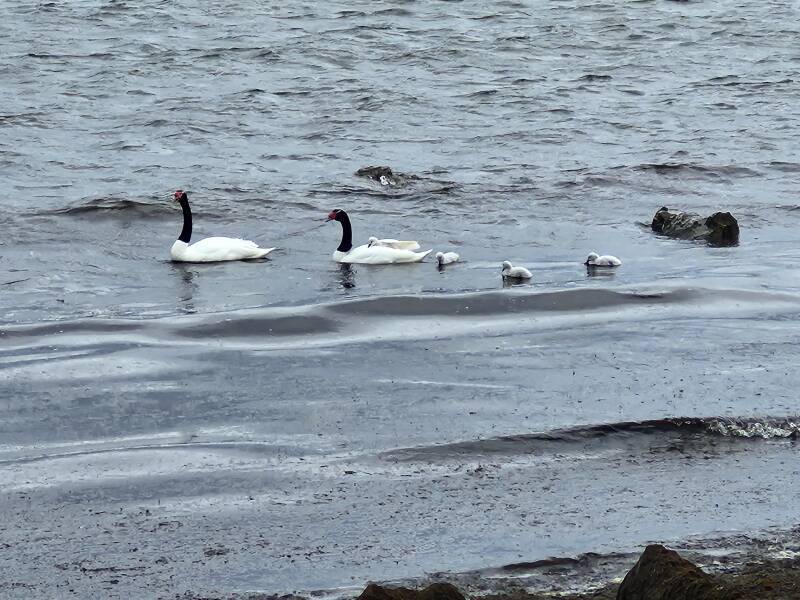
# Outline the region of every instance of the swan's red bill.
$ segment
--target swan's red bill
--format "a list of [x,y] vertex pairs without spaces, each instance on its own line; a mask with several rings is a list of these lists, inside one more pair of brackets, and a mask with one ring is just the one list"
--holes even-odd
[[179,200],[183,194],[184,193],[183,190],[177,190],[174,194],[174,198],[175,200]]
[[326,221],[335,220],[338,212],[338,210],[332,210],[328,215]]

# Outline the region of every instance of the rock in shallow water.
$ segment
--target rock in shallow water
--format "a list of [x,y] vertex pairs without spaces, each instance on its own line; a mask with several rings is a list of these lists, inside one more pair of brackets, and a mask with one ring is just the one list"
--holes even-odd
[[422,590],[413,590],[405,588],[388,588],[375,584],[369,584],[357,600],[465,600],[465,598],[458,589],[451,584],[447,583],[435,583]]
[[695,565],[679,556],[676,552],[659,545],[649,545],[645,550],[633,568],[629,571],[620,585],[617,595],[617,600],[721,600],[733,597],[724,594],[712,578]]
[[654,232],[681,239],[692,240],[702,240],[712,244],[721,245],[730,245],[737,244],[739,239],[739,228],[737,220],[728,212],[717,212],[706,218],[694,213],[685,212],[662,207],[655,213],[651,227]]

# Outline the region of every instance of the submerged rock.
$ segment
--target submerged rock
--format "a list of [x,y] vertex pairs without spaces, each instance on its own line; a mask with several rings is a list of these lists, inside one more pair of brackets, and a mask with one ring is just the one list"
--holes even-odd
[[715,245],[730,245],[738,243],[739,237],[739,228],[737,220],[728,212],[717,212],[705,218],[697,214],[680,211],[662,207],[656,213],[652,222],[652,230],[657,233],[681,239],[692,240],[702,240]]
[[357,600],[465,600],[464,596],[454,585],[447,583],[435,583],[422,590],[414,590],[406,588],[389,588],[374,584],[369,584]]
[[649,545],[625,577],[618,590],[617,600],[719,600],[732,598],[721,589],[710,576],[692,563],[679,556],[676,552],[659,545]]

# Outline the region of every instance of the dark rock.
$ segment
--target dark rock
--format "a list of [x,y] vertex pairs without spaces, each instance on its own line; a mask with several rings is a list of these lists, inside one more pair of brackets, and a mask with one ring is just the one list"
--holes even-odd
[[739,228],[737,220],[728,212],[717,212],[705,218],[697,214],[680,211],[663,207],[656,212],[652,222],[652,228],[654,232],[681,239],[692,240],[701,240],[716,245],[733,245],[738,243],[739,237]]
[[393,170],[387,166],[368,166],[359,169],[355,172],[355,176],[367,178],[384,186],[401,186],[409,182],[419,180],[419,177],[414,175],[401,173]]
[[690,562],[680,557],[676,552],[659,545],[649,545],[631,570],[626,575],[618,590],[617,600],[733,600],[733,596],[728,595],[717,585],[712,577]]
[[390,181],[394,179],[395,175],[390,167],[386,166],[367,166],[357,170],[355,174],[356,176],[368,178],[380,183],[382,177],[383,177]]
[[401,587],[395,588],[389,588],[374,584],[369,584],[358,598],[358,600],[465,600],[465,598],[458,589],[451,584],[447,583],[435,583],[422,590],[413,590]]

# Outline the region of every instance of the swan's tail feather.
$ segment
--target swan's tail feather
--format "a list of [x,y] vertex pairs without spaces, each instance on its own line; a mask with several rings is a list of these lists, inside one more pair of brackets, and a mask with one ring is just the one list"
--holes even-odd
[[427,250],[427,251],[419,253],[415,253],[416,258],[417,256],[417,261],[415,262],[421,262],[426,257],[434,250],[432,249]]
[[271,248],[258,248],[257,252],[255,252],[253,258],[262,258],[268,255],[268,254],[276,249],[275,247]]

